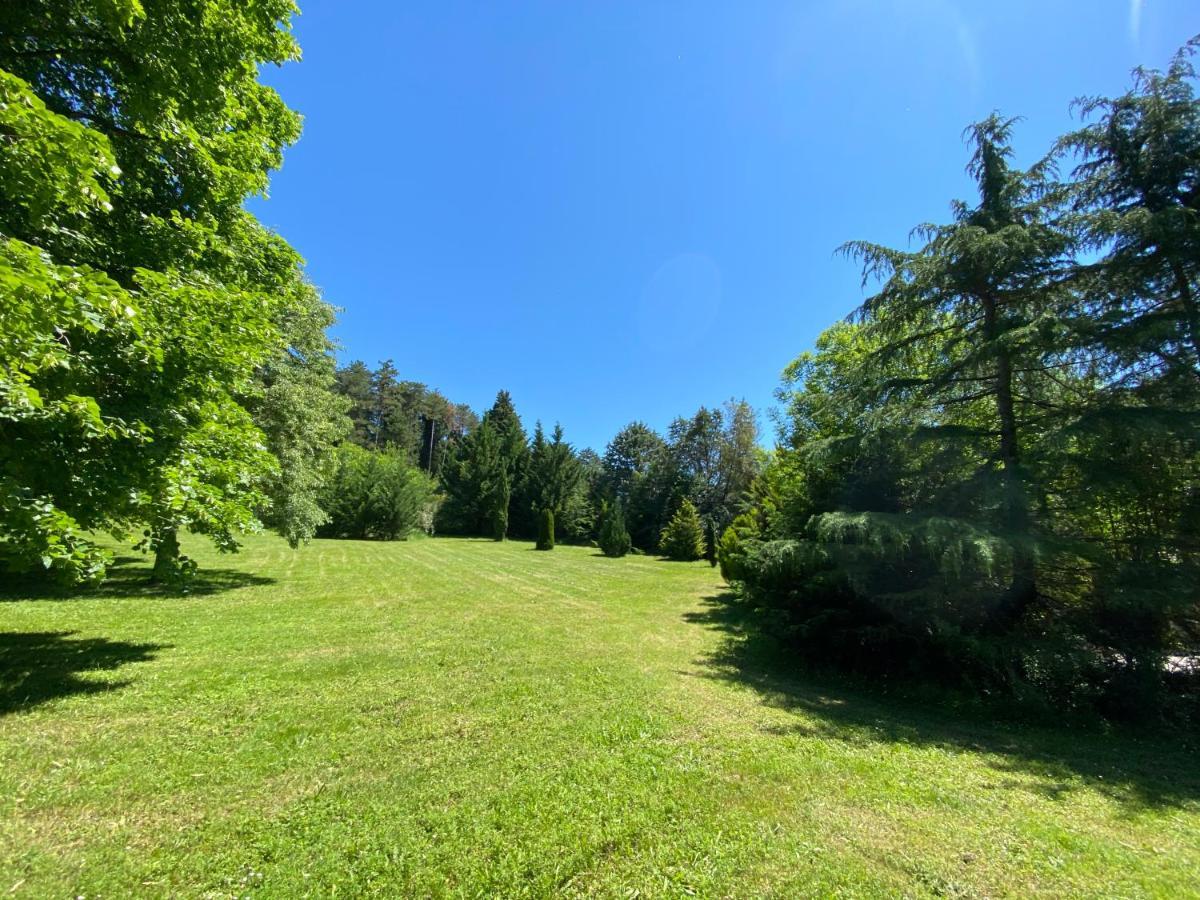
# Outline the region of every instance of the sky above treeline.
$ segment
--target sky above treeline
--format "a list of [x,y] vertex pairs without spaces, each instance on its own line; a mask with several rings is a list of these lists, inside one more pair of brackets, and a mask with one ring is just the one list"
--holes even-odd
[[1016,130],[1017,163],[1030,163],[1075,123],[1068,107],[1076,96],[1121,93],[1134,66],[1162,67],[1200,26],[1197,0],[876,0],[761,2],[427,2],[302,0],[295,28],[305,59],[263,75],[305,119],[304,135],[273,179],[270,198],[249,207],[304,254],[311,278],[342,312],[336,328],[341,361],[393,359],[403,378],[428,383],[453,400],[485,410],[500,387],[510,391],[526,425],[561,422],[571,443],[600,450],[620,427],[636,418],[663,430],[674,417],[736,396],[760,409],[770,443],[769,410],[782,368],[865,297],[857,268],[834,251],[851,238],[904,246],[914,224],[948,219],[951,198],[970,198],[962,129],[993,111],[1024,118]]

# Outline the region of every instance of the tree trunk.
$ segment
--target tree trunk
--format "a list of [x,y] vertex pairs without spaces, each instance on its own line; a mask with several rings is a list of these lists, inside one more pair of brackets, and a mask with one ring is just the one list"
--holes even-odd
[[156,542],[155,549],[155,559],[151,578],[152,582],[159,584],[168,584],[174,581],[178,573],[179,567],[180,545],[175,527],[162,530]]
[[1200,374],[1200,312],[1197,308],[1197,303],[1183,268],[1178,261],[1173,259],[1170,264],[1177,286],[1187,328],[1189,342],[1193,360],[1197,365],[1197,374]]
[[[1012,358],[1007,350],[999,349],[996,359],[995,394],[999,424],[999,456],[1002,468],[1004,528],[1019,542],[1013,547],[1013,571],[1010,585],[989,616],[989,629],[1001,631],[1016,623],[1035,599],[1037,592],[1033,557],[1028,548],[1019,544],[1028,537],[1030,529],[1030,514],[1020,470],[1020,450],[1013,392]],[[985,313],[984,328],[986,340],[993,342],[1000,337],[997,306],[994,297],[986,293],[982,298]]]

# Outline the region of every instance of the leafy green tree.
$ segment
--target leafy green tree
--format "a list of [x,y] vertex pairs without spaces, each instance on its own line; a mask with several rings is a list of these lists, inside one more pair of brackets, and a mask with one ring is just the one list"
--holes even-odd
[[321,501],[334,447],[351,433],[352,424],[347,415],[349,401],[336,392],[335,365],[327,330],[333,323],[333,312],[312,286],[297,277],[295,288],[300,295],[285,315],[282,328],[287,345],[260,369],[258,377],[260,390],[251,407],[255,423],[267,437],[267,445],[279,466],[265,488],[271,504],[259,514],[262,519],[286,538],[293,547],[312,538],[328,518]]
[[374,371],[358,360],[336,372],[336,391],[348,400],[350,417],[354,424],[352,439],[361,446],[372,448],[387,447],[398,449],[414,464],[431,474],[438,475],[458,443],[479,424],[478,417],[465,405],[452,403],[440,393],[419,382],[400,380],[398,371],[391,360],[386,360]]
[[1132,88],[1118,98],[1091,98],[1078,103],[1089,124],[1058,141],[1056,159],[1077,163],[1068,182],[1058,187],[1064,199],[1063,225],[1079,236],[1083,256],[1071,269],[1073,339],[1090,376],[1075,405],[1072,452],[1061,472],[1062,507],[1076,512],[1062,528],[1086,546],[1087,575],[1082,575],[1087,640],[1111,648],[1126,662],[1115,674],[1114,701],[1130,714],[1156,709],[1163,692],[1165,657],[1200,640],[1200,511],[1195,500],[1200,477],[1200,194],[1200,103],[1195,94],[1196,72],[1191,60],[1200,44],[1198,36],[1177,54],[1166,72],[1135,70]]
[[1076,102],[1082,116],[1097,120],[1059,140],[1056,152],[1057,159],[1078,161],[1071,182],[1065,185],[1069,209],[1066,223],[1081,235],[1083,249],[1100,257],[1077,267],[1076,279],[1082,287],[1087,337],[1113,355],[1113,365],[1104,375],[1122,387],[1148,378],[1182,382],[1192,389],[1200,371],[1200,154],[1200,106],[1195,95],[1196,71],[1191,60],[1200,45],[1197,35],[1176,55],[1166,73],[1137,68],[1132,89],[1117,98],[1089,98]]
[[[254,512],[269,503],[265,491],[280,470],[250,412],[260,389],[255,375],[286,345],[285,322],[291,305],[309,302],[295,287],[300,260],[284,241],[262,228],[242,207],[245,197],[265,191],[269,173],[299,133],[299,120],[258,77],[259,65],[292,60],[299,54],[287,25],[295,6],[283,0],[255,4],[118,0],[98,6],[79,0],[0,7],[0,130],[11,139],[0,142],[0,233],[4,295],[21,299],[6,308],[5,330],[19,342],[5,348],[0,481],[5,567],[57,569],[67,581],[101,576],[105,559],[82,534],[146,525],[160,576],[182,569],[177,533],[181,528],[207,534],[223,549],[235,549],[238,533],[258,527]],[[52,341],[61,348],[50,355],[29,355]],[[54,461],[39,471],[27,464],[31,457]]]
[[356,360],[336,372],[336,388],[339,394],[346,398],[348,406],[348,414],[352,424],[351,439],[360,446],[368,447],[373,445],[374,383],[373,373],[362,361]]
[[978,203],[955,205],[953,223],[920,228],[921,246],[910,252],[850,244],[878,286],[853,323],[835,325],[786,371],[781,445],[749,492],[753,506],[724,531],[719,551],[722,573],[778,623],[809,658],[842,664],[860,673],[924,676],[979,692],[1122,717],[1144,717],[1163,710],[1169,689],[1183,682],[1166,674],[1166,660],[1200,640],[1200,514],[1194,486],[1200,482],[1200,385],[1188,309],[1195,287],[1196,173],[1200,171],[1200,107],[1193,96],[1192,44],[1165,74],[1139,71],[1129,94],[1083,104],[1098,120],[1060,141],[1049,163],[1077,162],[1063,183],[1050,163],[1021,172],[1010,165],[1009,123],[993,117],[970,130]]
[[705,551],[703,529],[697,509],[690,500],[684,499],[662,533],[660,541],[660,550],[664,556],[672,560],[689,561],[703,558]]
[[611,557],[621,557],[629,553],[632,547],[631,538],[625,527],[623,510],[619,500],[615,500],[610,504],[605,502],[601,510],[601,522],[599,530],[598,544],[604,555]]
[[646,474],[654,458],[665,446],[662,438],[645,424],[641,422],[634,422],[621,429],[608,444],[602,460],[604,494],[628,503],[635,479]]
[[[441,523],[443,530],[466,534],[489,535],[500,541],[509,533],[512,510],[521,511],[521,503],[513,503],[513,497],[524,494],[528,467],[529,451],[520,422],[507,392],[501,390],[493,407],[486,412],[479,427],[457,442],[455,457],[442,469],[442,481],[446,491],[446,501],[442,508]],[[529,510],[511,524],[529,528],[518,532],[524,535],[533,534],[533,511]]]
[[536,550],[553,550],[555,542],[555,524],[554,513],[551,508],[545,508],[540,511],[538,518],[538,532],[536,544]]
[[458,442],[456,454],[442,470],[441,480],[446,496],[439,515],[439,527],[444,531],[463,534],[494,535],[497,515],[496,504],[501,493],[500,484],[502,477],[506,477],[499,439],[493,426],[485,422]]

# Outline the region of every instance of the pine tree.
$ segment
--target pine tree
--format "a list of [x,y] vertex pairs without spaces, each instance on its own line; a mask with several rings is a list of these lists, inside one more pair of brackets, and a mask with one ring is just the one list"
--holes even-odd
[[715,519],[709,518],[706,522],[705,545],[705,557],[714,568],[717,564],[718,533]]
[[705,550],[702,524],[697,510],[690,500],[684,499],[661,535],[660,548],[662,554],[672,560],[689,561],[699,559],[704,556]]
[[620,501],[618,500],[610,504],[605,504],[602,508],[598,543],[601,550],[607,557],[622,557],[630,551],[632,544],[630,536],[625,527],[623,510]]
[[916,252],[899,251],[855,241],[843,250],[865,262],[864,278],[884,278],[883,288],[860,308],[875,371],[862,405],[877,412],[863,422],[887,441],[904,429],[913,443],[936,442],[965,458],[977,457],[966,484],[957,481],[938,505],[937,519],[949,512],[963,516],[963,528],[944,530],[938,522],[871,520],[878,507],[846,523],[831,516],[825,532],[836,540],[862,541],[877,521],[881,542],[916,529],[925,542],[977,531],[1000,543],[1007,562],[1007,586],[990,601],[989,626],[1002,631],[1021,619],[1038,597],[1035,563],[1038,531],[1032,510],[1039,462],[1029,456],[1038,429],[1052,427],[1043,410],[1053,408],[1057,384],[1050,376],[1053,348],[1062,335],[1064,296],[1056,281],[1070,245],[1069,237],[1050,223],[1042,199],[1042,172],[1025,173],[1009,166],[1012,121],[993,116],[968,130],[976,150],[968,167],[979,188],[978,205],[955,204],[955,221],[945,226],[926,225],[916,230],[927,242]]
[[524,430],[509,393],[501,389],[493,405],[483,416],[483,423],[489,426],[496,434],[498,455],[507,478],[509,509],[505,512],[506,534],[510,519],[514,532],[527,537],[535,528],[533,510],[522,508],[521,503],[512,503],[513,498],[525,497],[529,460],[529,449]]
[[554,531],[555,527],[553,510],[549,508],[543,508],[538,517],[538,533],[536,545],[536,549],[546,551],[554,549],[555,540]]
[[561,425],[556,425],[551,440],[547,441],[539,421],[531,444],[521,502],[516,504],[538,515],[543,508],[552,510],[560,527],[575,524],[588,514],[583,467],[572,446],[565,441]]

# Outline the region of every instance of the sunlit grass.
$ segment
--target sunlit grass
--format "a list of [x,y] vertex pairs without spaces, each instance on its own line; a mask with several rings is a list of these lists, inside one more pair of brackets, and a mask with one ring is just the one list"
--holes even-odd
[[222,557],[194,546],[209,576],[185,597],[145,590],[135,564],[111,587],[91,597],[0,600],[0,895],[27,896],[426,896],[650,896],[1005,895],[1184,896],[1200,885],[1200,760],[1180,745],[965,721],[794,677],[770,644],[743,626],[712,568],[638,557],[610,560],[582,547],[535,553],[529,544],[441,539],[392,544],[321,541],[295,553],[279,540],[260,537],[240,556]]

